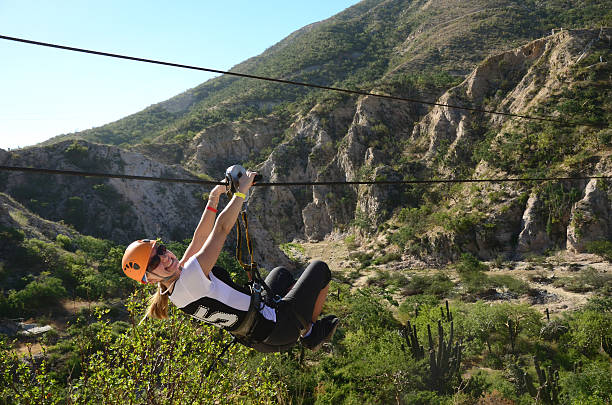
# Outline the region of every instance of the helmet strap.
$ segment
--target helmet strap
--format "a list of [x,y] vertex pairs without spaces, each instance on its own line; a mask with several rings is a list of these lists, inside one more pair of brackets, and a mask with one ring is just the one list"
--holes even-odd
[[[167,294],[169,290],[173,287],[176,281],[180,276],[180,270],[182,270],[182,267],[179,271],[178,275],[174,274],[166,277],[164,277],[162,281],[158,282],[158,286],[160,290],[160,294],[163,295]],[[170,284],[169,287],[167,287],[165,291],[162,291],[162,284],[160,283],[164,282],[164,283],[172,279],[174,278]]]

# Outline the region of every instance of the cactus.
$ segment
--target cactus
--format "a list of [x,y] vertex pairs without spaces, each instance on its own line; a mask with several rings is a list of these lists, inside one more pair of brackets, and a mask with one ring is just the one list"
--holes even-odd
[[516,336],[514,328],[513,321],[509,318],[506,324],[507,328],[508,326],[508,331],[510,340],[512,353],[515,353],[515,340]]
[[539,362],[535,356],[534,359],[534,364],[538,379],[539,384],[538,388],[534,386],[532,378],[525,372],[523,373],[524,381],[526,387],[531,396],[535,398],[536,403],[542,403],[550,405],[554,405],[559,403],[558,399],[559,393],[559,375],[557,370],[553,370],[551,366],[548,366],[547,369],[541,369]]
[[423,358],[425,353],[423,346],[419,344],[418,336],[416,330],[416,326],[411,325],[410,321],[407,321],[407,325],[404,328],[404,337],[406,340],[414,358],[419,360]]
[[461,356],[462,346],[460,342],[456,342],[453,347],[454,329],[453,322],[451,321],[448,341],[444,341],[444,332],[441,321],[438,321],[438,343],[437,350],[434,349],[433,340],[431,332],[431,328],[428,324],[429,354],[429,361],[430,369],[429,388],[442,393],[446,390],[448,384],[455,376],[459,376],[459,371],[461,360]]
[[601,344],[603,350],[611,357],[612,357],[612,338],[609,338],[605,336],[602,334],[601,339],[602,343]]
[[443,307],[440,307],[441,317],[441,319],[446,321],[448,322],[452,322],[453,318],[452,317],[452,313],[450,312],[448,300],[445,301],[446,310],[446,314],[444,311]]

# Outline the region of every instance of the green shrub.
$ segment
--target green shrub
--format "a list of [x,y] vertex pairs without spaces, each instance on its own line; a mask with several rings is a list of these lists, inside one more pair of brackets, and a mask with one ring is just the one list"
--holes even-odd
[[408,225],[404,225],[399,228],[396,232],[392,233],[389,237],[389,242],[394,244],[404,250],[410,240],[414,239],[416,232],[412,226]]
[[49,276],[48,273],[43,273],[38,279],[31,282],[23,289],[18,291],[14,290],[10,291],[8,299],[10,308],[20,315],[29,315],[38,310],[57,305],[61,299],[65,298],[68,294],[60,279],[55,277]]
[[591,309],[585,309],[574,313],[569,325],[570,333],[567,334],[571,339],[571,344],[585,354],[591,354],[597,352],[600,346],[602,336],[612,337],[609,332],[612,331],[612,312],[603,312]]
[[422,294],[433,295],[441,298],[449,295],[455,285],[450,278],[445,273],[438,272],[432,276],[422,275],[415,275],[410,278],[409,282],[405,285],[403,290],[404,294],[409,295]]
[[324,363],[324,367],[334,371],[324,380],[321,389],[325,394],[317,397],[316,403],[326,404],[347,403],[359,404],[364,403],[391,403],[399,395],[407,395],[412,392],[424,389],[426,377],[426,370],[424,362],[415,361],[407,350],[403,349],[403,339],[396,331],[376,327],[371,329],[361,328],[347,333],[343,343],[345,351],[343,356],[334,356]]
[[377,265],[384,264],[401,259],[401,254],[392,252],[391,253],[387,253],[379,257],[375,258],[372,262],[372,264]]
[[393,328],[398,326],[398,322],[394,318],[391,312],[381,303],[380,298],[372,289],[360,289],[350,297],[348,321],[352,327],[369,329],[372,328]]
[[78,247],[80,249],[89,255],[96,260],[101,260],[105,258],[113,243],[107,240],[100,239],[89,236],[78,236],[74,241]]
[[603,241],[593,241],[586,244],[585,248],[587,252],[597,254],[603,257],[608,261],[612,262],[612,242],[607,240]]
[[[66,370],[65,378],[54,379],[48,368],[48,363],[59,360],[59,350],[54,350],[49,357],[44,356],[42,362],[23,362],[4,341],[0,341],[0,403],[68,403],[79,404],[102,403],[149,403],[152,397],[160,403],[169,403],[179,397],[188,403],[273,403],[277,397],[285,392],[283,384],[271,376],[270,362],[263,356],[251,362],[251,353],[244,346],[234,345],[224,359],[209,376],[204,375],[227,341],[227,335],[219,335],[218,329],[200,324],[171,306],[170,319],[163,321],[149,320],[140,325],[115,324],[105,319],[108,311],[96,311],[96,320],[80,319],[69,329],[73,340],[68,344],[63,343],[64,350],[70,354],[63,364]],[[132,318],[140,318],[146,304],[146,293],[130,298],[128,305]],[[68,386],[60,385],[64,380]]]
[[526,282],[510,275],[492,275],[488,277],[492,285],[499,288],[504,288],[508,290],[513,293],[520,295],[527,293],[529,290],[529,284]]
[[359,262],[360,266],[362,269],[370,265],[373,255],[373,253],[361,252],[354,252],[349,254],[349,259]]
[[457,272],[460,274],[464,274],[485,271],[489,269],[485,264],[481,262],[474,256],[470,253],[463,253],[459,261],[456,266]]
[[592,291],[598,291],[606,294],[612,291],[612,274],[598,272],[597,270],[591,267],[584,268],[586,269],[581,270],[579,274],[575,276],[562,277],[554,281],[553,285],[557,287],[561,287],[569,291],[581,293]]
[[592,362],[587,364],[575,372],[567,373],[561,378],[562,396],[568,403],[575,404],[604,404],[609,403],[612,399],[612,376],[609,362]]
[[56,237],[56,241],[60,246],[63,249],[69,251],[74,251],[74,245],[71,238],[67,236],[62,234],[58,234]]

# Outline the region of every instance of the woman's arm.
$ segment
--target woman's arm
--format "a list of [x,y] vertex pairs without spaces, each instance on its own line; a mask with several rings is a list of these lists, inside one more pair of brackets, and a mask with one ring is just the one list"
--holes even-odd
[[217,185],[211,190],[206,208],[202,214],[200,221],[195,230],[192,240],[180,261],[181,267],[187,260],[201,249],[212,230],[215,221],[216,215],[215,211],[217,208],[220,197],[225,192],[225,186]]
[[[228,204],[218,217],[211,232],[203,246],[196,255],[198,261],[204,273],[207,277],[216,262],[225,242],[227,236],[235,224],[245,199],[235,194]],[[238,191],[244,194],[247,194],[257,173],[255,172],[247,171],[247,174],[240,179]]]

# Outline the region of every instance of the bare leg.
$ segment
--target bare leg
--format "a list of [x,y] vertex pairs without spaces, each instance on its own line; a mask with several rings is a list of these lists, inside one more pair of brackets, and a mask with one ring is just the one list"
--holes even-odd
[[312,323],[316,322],[323,309],[323,306],[326,300],[329,288],[329,284],[327,284],[320,292],[315,303],[312,316]]

